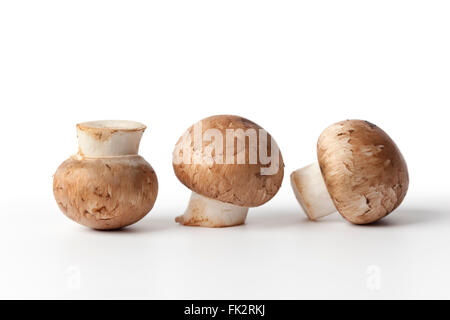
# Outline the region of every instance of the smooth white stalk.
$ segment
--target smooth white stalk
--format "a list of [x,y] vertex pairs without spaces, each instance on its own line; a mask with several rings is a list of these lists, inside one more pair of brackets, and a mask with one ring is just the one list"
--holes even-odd
[[181,224],[186,225],[208,227],[225,227],[244,224],[248,211],[248,207],[242,207],[227,203],[222,202],[205,197],[194,192],[193,191],[189,203],[189,204],[184,214],[176,218],[175,221]]
[[323,179],[318,162],[292,172],[291,177],[291,183],[295,196],[303,209],[310,220],[316,220],[337,211],[333,202],[329,194]]
[[81,123],[77,125],[77,132],[79,148],[79,154],[83,156],[95,158],[100,157],[120,156],[129,155],[138,155],[140,141],[146,126],[137,122],[121,120],[106,120],[104,121],[94,121]]

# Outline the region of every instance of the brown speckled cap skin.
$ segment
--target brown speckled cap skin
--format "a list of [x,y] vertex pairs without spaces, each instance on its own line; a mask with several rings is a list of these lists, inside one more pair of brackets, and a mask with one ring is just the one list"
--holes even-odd
[[105,230],[121,228],[136,222],[145,216],[152,208],[156,200],[158,189],[158,183],[156,175],[151,166],[141,157],[136,155],[128,157],[115,157],[99,159],[79,159],[72,157],[61,164],[54,175],[53,188],[54,195],[59,207],[67,217],[81,224],[92,228]]
[[[174,171],[178,179],[187,187],[193,191],[206,197],[223,202],[245,207],[254,207],[262,205],[271,199],[278,191],[282,183],[284,172],[284,165],[282,157],[280,152],[279,159],[279,168],[276,174],[272,175],[261,175],[260,167],[270,167],[270,164],[264,165],[260,163],[259,158],[256,164],[249,164],[247,160],[245,164],[229,164],[207,163],[173,164]],[[226,129],[243,129],[244,131],[250,128],[258,130],[262,128],[250,120],[238,116],[228,115],[219,115],[206,118],[202,120],[202,133],[211,128],[218,129],[222,134],[224,138],[223,149],[223,154],[225,154],[225,145]],[[245,146],[246,158],[248,160],[249,144],[247,139]],[[195,126],[191,126],[187,131],[192,134]],[[194,152],[193,141],[189,147],[192,152]],[[271,147],[269,142],[268,147],[268,154],[270,155]],[[182,137],[176,144],[183,143]],[[203,148],[207,145],[204,141]],[[270,134],[268,139],[270,142]]]
[[317,146],[318,160],[327,189],[339,213],[346,219],[355,224],[367,224],[378,220],[387,215],[399,206],[407,193],[409,182],[407,165],[400,151],[392,139],[380,128],[368,122],[360,120],[347,120],[332,125],[323,131],[319,138]]

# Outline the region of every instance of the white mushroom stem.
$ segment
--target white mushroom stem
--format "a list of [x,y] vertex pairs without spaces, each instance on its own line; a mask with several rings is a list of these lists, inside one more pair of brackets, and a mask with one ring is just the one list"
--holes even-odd
[[337,211],[337,210],[329,194],[322,176],[318,162],[292,172],[291,177],[291,183],[296,197],[306,214],[310,220],[316,220]]
[[188,207],[183,215],[176,217],[175,221],[181,224],[186,225],[208,227],[225,227],[244,224],[249,207],[242,207],[208,198],[194,192],[192,192]]
[[88,157],[93,158],[132,155],[138,155],[140,141],[146,126],[138,122],[122,120],[103,120],[101,121],[94,121],[81,123],[77,125],[77,132],[79,148],[79,154]]

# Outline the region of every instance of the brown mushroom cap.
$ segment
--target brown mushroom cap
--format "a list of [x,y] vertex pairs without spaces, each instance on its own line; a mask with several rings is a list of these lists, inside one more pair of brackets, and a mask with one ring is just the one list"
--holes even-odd
[[380,128],[366,121],[356,120],[347,120],[332,125],[323,131],[317,145],[318,159],[322,174],[329,193],[337,209],[342,216],[349,221],[356,224],[364,224],[376,221],[387,215],[399,206],[407,192],[409,181],[407,166],[403,157],[393,140]]
[[67,217],[83,225],[96,229],[115,229],[135,223],[146,215],[152,208],[156,200],[158,185],[156,174],[150,165],[142,157],[136,156],[115,157],[98,159],[91,158],[79,159],[72,157],[61,164],[54,176],[53,187],[54,195],[59,207]]
[[[192,160],[190,164],[182,163],[176,165],[175,160],[173,164],[174,171],[179,180],[187,187],[193,191],[206,197],[223,202],[245,207],[254,207],[262,205],[271,199],[278,191],[282,182],[284,171],[284,164],[280,151],[279,158],[279,164],[277,172],[272,175],[261,175],[261,167],[270,167],[270,163],[266,165],[261,163],[258,155],[257,163],[249,164],[249,142],[247,138],[245,145],[245,149],[246,159],[245,164],[237,164],[236,158],[234,164],[225,164],[225,158],[222,164],[214,162],[210,163],[205,162],[195,163]],[[226,129],[240,129],[244,130],[251,129],[255,129],[258,136],[258,130],[262,128],[253,122],[242,117],[230,115],[217,115],[201,120],[202,126],[202,133],[209,129],[216,129],[220,131],[224,138],[223,145],[223,155],[226,155]],[[267,155],[271,155],[270,134],[268,137]],[[194,145],[193,141],[187,146],[192,154],[195,154]],[[182,136],[177,143],[175,150],[182,144],[186,143]],[[186,132],[193,137],[194,124]],[[203,150],[207,147],[210,142],[202,142]],[[181,155],[183,149],[181,146]]]

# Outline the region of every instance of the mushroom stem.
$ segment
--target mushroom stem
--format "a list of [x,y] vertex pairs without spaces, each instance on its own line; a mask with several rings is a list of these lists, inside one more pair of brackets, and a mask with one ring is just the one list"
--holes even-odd
[[337,211],[337,210],[329,194],[326,186],[318,163],[314,163],[291,173],[291,183],[295,196],[303,209],[310,220],[316,220]]
[[147,126],[137,122],[122,120],[102,120],[80,123],[77,126],[77,133],[79,148],[79,155],[91,158],[95,158],[119,156],[137,155],[141,138]]
[[248,211],[248,207],[242,207],[208,198],[199,194],[192,192],[188,207],[187,208],[183,215],[176,217],[175,221],[184,225],[208,227],[225,227],[244,224]]

